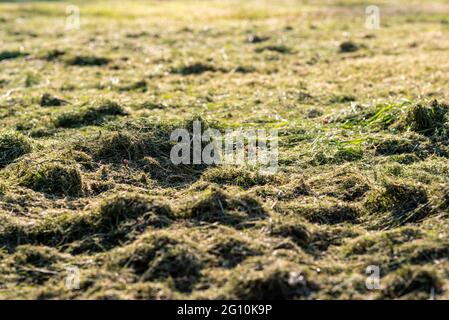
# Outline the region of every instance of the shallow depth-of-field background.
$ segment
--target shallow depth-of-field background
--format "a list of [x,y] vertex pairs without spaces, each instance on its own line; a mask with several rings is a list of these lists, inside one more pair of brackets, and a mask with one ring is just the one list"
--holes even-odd
[[[356,0],[280,1],[143,1],[74,1],[81,14],[81,29],[67,31],[67,2],[0,1],[0,298],[86,298],[187,299],[274,298],[301,299],[399,298],[408,299],[448,298],[449,280],[449,144],[449,0],[376,1],[382,18],[380,30],[365,29],[365,2]],[[262,128],[279,130],[279,171],[273,176],[263,176],[256,168],[241,166],[174,166],[169,159],[172,129],[190,126],[197,117],[206,125],[220,128]],[[366,289],[366,268],[371,265],[380,267],[380,290]],[[80,290],[70,290],[66,287],[67,267],[80,268]]]

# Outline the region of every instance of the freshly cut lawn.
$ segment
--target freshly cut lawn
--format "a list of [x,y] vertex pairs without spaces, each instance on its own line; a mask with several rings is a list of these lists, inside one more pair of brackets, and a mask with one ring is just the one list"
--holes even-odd
[[[147,1],[81,1],[63,2],[1,2],[0,9],[0,299],[113,299],[408,299],[449,298],[449,184],[449,81],[449,1],[377,1],[381,19],[378,31],[365,28],[365,2],[356,0],[274,1]],[[275,175],[261,175],[257,168],[246,165],[174,165],[170,160],[170,133],[177,128],[190,129],[195,118],[221,130],[241,128],[279,130],[279,169]],[[380,289],[369,290],[366,285],[369,265],[380,269]],[[66,288],[68,269],[75,267],[80,271],[80,290]],[[78,7],[80,14],[80,30],[65,28]]]

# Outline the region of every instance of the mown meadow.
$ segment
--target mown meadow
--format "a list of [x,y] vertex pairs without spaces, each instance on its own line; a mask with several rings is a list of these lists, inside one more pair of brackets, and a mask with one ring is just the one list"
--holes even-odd
[[[440,299],[449,298],[449,81],[449,0],[375,1],[380,10],[380,29],[366,29],[366,2],[357,0],[205,1],[75,0],[69,3],[58,1],[1,1],[0,6],[0,299]],[[235,128],[276,129],[279,134],[278,172],[263,176],[255,166],[211,165],[174,165],[170,159],[171,132],[177,128],[191,129],[193,120],[222,131]],[[366,285],[368,266],[380,267],[380,288],[371,291]],[[80,289],[72,290],[66,286],[67,266],[80,269]],[[74,16],[73,5],[80,10],[80,28],[66,27]]]

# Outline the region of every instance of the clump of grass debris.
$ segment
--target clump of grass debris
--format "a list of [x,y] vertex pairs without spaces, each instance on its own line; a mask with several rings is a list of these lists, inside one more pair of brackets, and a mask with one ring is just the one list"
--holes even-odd
[[100,204],[96,212],[98,218],[94,224],[97,231],[102,231],[114,229],[118,229],[118,225],[122,222],[126,220],[142,218],[148,223],[156,227],[163,227],[167,226],[169,217],[172,216],[171,209],[165,204],[148,198],[148,197],[134,193],[123,193],[119,194],[115,194],[104,199]]
[[381,155],[391,155],[410,154],[414,154],[418,156],[423,158],[430,154],[435,153],[432,144],[427,139],[427,138],[414,132],[408,132],[401,135],[384,136],[376,141],[373,142],[376,154]]
[[32,190],[50,195],[59,196],[78,196],[82,194],[83,188],[82,174],[77,165],[73,163],[65,163],[53,161],[47,161],[49,162],[35,163],[31,164],[27,163],[22,163],[19,167],[19,185],[32,189]]
[[301,247],[305,248],[305,247],[309,246],[311,238],[311,233],[306,225],[298,216],[294,215],[290,215],[286,216],[281,217],[283,218],[274,219],[270,231],[270,235],[277,236],[291,239],[295,243]]
[[46,107],[51,106],[62,106],[67,104],[68,103],[67,101],[54,96],[48,93],[44,93],[41,98],[40,102],[40,106]]
[[407,100],[400,103],[381,104],[376,112],[366,123],[371,126],[378,124],[384,129],[389,127],[396,130],[405,131],[409,130],[427,136],[431,136],[437,133],[443,133],[447,130],[446,126],[447,122],[447,114],[449,110],[449,106],[436,100],[434,100],[430,103],[426,101],[415,103],[411,101]]
[[31,72],[28,72],[26,75],[24,83],[24,85],[27,89],[28,88],[38,85],[41,81],[41,79],[39,75]]
[[55,49],[47,51],[43,57],[45,60],[49,61],[53,61],[64,55],[65,55],[66,52],[63,50],[58,49]]
[[55,249],[43,246],[22,245],[18,247],[12,257],[11,262],[15,268],[17,273],[18,281],[42,285],[56,275],[56,271],[54,266],[60,258],[61,254]]
[[12,59],[19,58],[23,57],[28,56],[28,53],[16,50],[17,51],[4,51],[0,52],[0,61]]
[[327,201],[323,200],[318,204],[304,204],[298,208],[298,213],[301,214],[304,218],[310,222],[322,224],[337,224],[346,222],[357,223],[359,222],[360,214],[361,214],[360,209],[357,204],[347,203],[339,201],[335,201],[330,199]]
[[186,76],[189,75],[198,75],[207,72],[214,72],[219,71],[217,68],[211,65],[202,63],[200,62],[184,65],[172,68],[171,71],[172,73]]
[[[121,131],[106,132],[99,140],[95,139],[92,143],[87,143],[86,150],[94,156],[94,159],[116,163],[122,163],[124,159],[131,161],[141,160],[148,156],[159,157],[164,156],[169,157],[172,143],[163,130],[156,132],[152,131],[146,132],[136,132],[132,130],[119,130]],[[141,165],[150,165],[149,161],[144,161]]]
[[431,135],[437,131],[442,129],[447,120],[447,114],[449,110],[449,105],[441,104],[434,100],[428,106],[420,104],[418,104],[409,109],[405,117],[404,122],[407,127],[416,132],[427,135]]
[[240,264],[248,258],[261,255],[263,251],[261,247],[249,239],[240,234],[230,231],[233,229],[226,227],[221,227],[214,231],[216,231],[213,237],[208,240],[212,243],[206,248],[208,253],[216,257],[219,266],[225,268],[233,268]]
[[65,213],[54,216],[48,216],[29,226],[20,226],[8,220],[4,221],[0,236],[1,243],[10,247],[25,243],[34,244],[42,244],[61,247],[73,253],[104,251],[120,243],[126,243],[135,239],[150,226],[156,229],[164,228],[170,225],[170,218],[172,214],[170,207],[163,202],[138,194],[130,192],[122,192],[105,197],[96,205],[88,210],[75,214]]
[[18,158],[32,151],[32,144],[30,139],[23,135],[14,131],[0,131],[0,168],[5,166],[12,162]]
[[284,45],[269,45],[261,47],[255,49],[256,52],[260,53],[265,51],[276,52],[282,54],[288,54],[292,52],[292,49]]
[[351,41],[344,41],[346,42],[342,42],[339,47],[339,51],[342,53],[349,53],[358,51],[360,48],[361,47],[357,44]]
[[101,138],[98,144],[98,148],[94,150],[94,157],[98,159],[102,159],[109,162],[113,161],[120,162],[124,159],[131,160],[141,159],[151,151],[147,149],[152,146],[148,145],[145,137],[149,138],[147,135],[137,136],[125,131],[126,132],[116,132],[108,133]]
[[422,233],[416,227],[404,226],[394,230],[389,230],[381,233],[373,234],[363,235],[354,239],[345,246],[343,247],[342,251],[343,255],[347,257],[355,255],[361,255],[368,254],[372,255],[377,254],[386,254],[398,245],[412,241],[421,237]]
[[120,105],[114,102],[110,101],[105,101],[96,106],[81,107],[81,108],[75,111],[65,112],[60,114],[54,119],[54,123],[56,127],[68,128],[72,128],[89,125],[96,125],[100,124],[104,122],[111,117],[128,115],[128,113],[126,109]]
[[182,236],[176,238],[170,233],[163,231],[148,234],[127,247],[117,250],[115,255],[112,258],[115,263],[123,267],[128,267],[133,269],[140,281],[145,281],[158,280],[172,283],[174,289],[184,292],[190,292],[198,281],[200,277],[200,272],[204,265],[204,263],[196,244]]
[[[370,189],[370,183],[368,179],[360,174],[356,173],[350,173],[338,176],[334,181],[337,185],[337,189],[334,195],[338,198],[340,198],[346,201],[355,201],[363,197]],[[327,195],[332,195],[331,193]]]
[[246,40],[247,43],[252,43],[252,44],[264,42],[269,40],[271,38],[267,36],[255,35],[249,35]]
[[429,200],[426,190],[421,186],[410,183],[392,182],[387,181],[381,190],[373,190],[369,197],[367,199],[365,204],[368,210],[373,214],[390,213],[391,215],[386,220],[379,222],[382,226],[396,227],[408,222],[417,222],[427,217],[430,212]]
[[78,66],[103,66],[107,64],[111,61],[109,58],[103,57],[91,56],[79,55],[81,56],[76,56],[68,58],[65,62],[69,65]]
[[229,282],[229,293],[231,297],[239,299],[258,300],[273,300],[284,299],[305,298],[311,295],[318,287],[314,282],[309,279],[308,274],[301,266],[282,259],[277,259],[273,261],[266,257],[264,259],[257,257],[249,260],[235,269]]
[[357,170],[346,167],[341,168],[343,169],[338,169],[331,174],[325,173],[309,181],[316,194],[324,195],[347,201],[357,201],[364,197],[367,192],[371,189],[371,182],[368,176]]
[[255,220],[265,217],[266,213],[258,200],[250,196],[246,195],[231,196],[221,190],[209,189],[204,191],[203,195],[190,206],[188,217],[204,222],[219,222],[224,224],[235,225],[250,220]]
[[[148,228],[160,229],[169,226],[171,222],[169,217],[172,216],[170,207],[164,203],[155,199],[152,199],[147,196],[129,192],[124,192],[111,195],[101,200],[96,207],[80,216],[74,216],[56,224],[51,222],[47,223],[46,229],[52,234],[53,241],[59,239],[59,244],[65,244],[71,252],[75,253],[88,252],[99,252],[110,249],[118,244],[125,244],[135,240],[142,232]],[[63,225],[65,230],[63,235],[59,233],[58,229],[53,228],[57,225]]]
[[331,103],[348,103],[356,101],[357,99],[355,96],[351,95],[335,95],[331,97],[329,101]]
[[251,170],[243,167],[223,166],[225,167],[220,167],[212,167],[203,173],[202,178],[207,181],[216,183],[222,185],[234,185],[239,186],[245,189],[258,185],[264,185],[271,182],[277,178],[273,176],[264,175],[260,174],[257,170]]
[[27,245],[22,246],[18,247],[14,255],[14,262],[21,265],[30,264],[36,267],[43,267],[56,261],[56,258],[54,254],[56,252],[50,248],[46,247],[35,247]]
[[0,182],[0,196],[5,195],[8,189],[8,187],[2,182]]
[[383,298],[399,298],[397,297],[412,299],[429,299],[431,295],[441,293],[443,289],[441,281],[435,272],[427,267],[419,267],[405,266],[390,274],[384,281],[385,285],[382,291]]
[[325,146],[320,150],[316,151],[311,155],[310,164],[315,165],[337,164],[341,164],[346,162],[350,162],[357,161],[363,158],[364,154],[364,149],[362,145],[358,143],[338,143],[335,147]]
[[[95,160],[113,163],[122,164],[123,160],[136,161],[136,165],[141,169],[151,173],[152,177],[159,179],[167,176],[164,172],[168,173],[166,166],[176,174],[185,169],[188,174],[197,176],[197,168],[200,172],[208,166],[202,165],[182,165],[176,166],[170,160],[170,155],[172,148],[177,142],[170,139],[170,134],[175,129],[185,129],[192,135],[193,119],[180,122],[160,122],[148,121],[141,119],[141,121],[124,121],[105,126],[107,130],[102,132],[101,137],[96,136],[88,139],[76,147],[93,156]],[[208,123],[199,118],[203,129],[208,127]],[[193,152],[191,148],[191,157]]]
[[136,82],[135,82],[128,85],[122,86],[117,89],[120,91],[131,91],[146,92],[147,90],[147,84],[146,80],[141,80]]

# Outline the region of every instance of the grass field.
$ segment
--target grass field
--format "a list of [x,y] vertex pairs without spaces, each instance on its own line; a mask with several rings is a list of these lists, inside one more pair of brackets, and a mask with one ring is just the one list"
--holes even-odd
[[[0,1],[0,299],[334,299],[449,299],[449,104],[449,0],[378,1],[371,3],[356,0],[140,1],[135,0],[87,1],[52,1]],[[254,166],[208,165],[174,165],[170,160],[170,131],[181,127],[189,129],[194,118],[220,130],[239,128],[277,129],[279,133],[279,169],[275,175],[262,175]],[[380,29],[367,29],[365,6],[375,3],[380,9]],[[380,269],[380,288],[370,290],[366,285],[369,265]],[[78,291],[67,287],[68,267],[79,268],[80,280]],[[80,13],[80,28],[66,28],[78,9]]]

